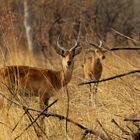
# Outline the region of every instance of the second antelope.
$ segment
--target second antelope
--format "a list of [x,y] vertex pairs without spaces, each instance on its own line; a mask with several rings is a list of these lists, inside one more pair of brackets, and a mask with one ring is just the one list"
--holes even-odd
[[[92,56],[87,58],[84,65],[84,76],[86,80],[99,80],[102,74],[103,69],[102,60],[105,59],[105,52],[107,51],[103,50],[102,46],[102,42],[101,40],[99,45],[98,45],[91,43],[89,44],[95,47],[94,49],[92,48],[89,49],[88,52],[92,52]],[[95,101],[96,92],[97,94],[98,83],[94,84],[94,93],[93,93],[90,93],[91,103],[93,102],[93,94],[94,94],[94,99]],[[91,92],[92,92],[92,88],[90,84],[90,92]]]
[[[34,67],[26,66],[7,66],[3,68],[0,69],[0,75],[1,79],[5,85],[11,89],[13,89],[17,87],[18,86],[26,92],[31,96],[39,96],[40,100],[40,108],[43,109],[48,105],[49,98],[55,95],[59,89],[68,84],[71,79],[74,65],[74,57],[80,53],[81,52],[81,48],[78,41],[76,43],[72,48],[68,50],[62,47],[61,46],[59,43],[59,39],[58,37],[56,50],[58,54],[62,56],[62,70],[58,71],[51,70],[47,69],[43,69]],[[44,127],[44,123],[43,119],[45,118],[42,118],[41,123],[40,125]]]

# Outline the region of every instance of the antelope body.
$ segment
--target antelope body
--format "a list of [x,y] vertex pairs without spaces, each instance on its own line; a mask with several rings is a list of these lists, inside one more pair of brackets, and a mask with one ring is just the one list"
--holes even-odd
[[[29,92],[32,91],[33,96],[43,96],[44,92],[48,91],[49,89],[52,90],[57,90],[61,89],[61,87],[66,85],[70,80],[71,79],[72,71],[65,73],[65,78],[66,80],[64,82],[64,72],[63,70],[59,71],[55,71],[47,69],[43,69],[34,67],[26,66],[7,66],[1,69],[0,70],[0,75],[2,78],[3,79],[2,82],[10,88],[15,90],[16,86],[23,89],[24,91],[24,88],[27,95],[31,93]],[[49,96],[53,96],[51,95],[45,95],[49,97]]]
[[[100,43],[100,44],[98,47],[97,44],[95,49],[92,49],[94,48],[87,50],[92,52],[92,56],[87,58],[84,65],[84,76],[86,80],[99,80],[102,74],[103,69],[102,60],[103,59],[105,58],[105,54],[104,56],[105,51],[101,48],[102,44],[101,40]],[[98,93],[97,92],[97,88],[98,84],[93,85],[95,86],[95,90],[94,94]],[[90,86],[90,92],[91,90],[91,84]],[[94,45],[95,47],[95,44]]]
[[88,57],[84,65],[84,74],[86,79],[89,80],[99,80],[101,76],[102,72],[103,69],[102,64],[100,60],[95,58],[96,57]]
[[[62,56],[62,70],[58,71],[51,70],[47,69],[43,69],[34,67],[26,66],[7,66],[3,68],[0,69],[0,78],[4,84],[4,85],[0,83],[0,85],[1,87],[5,85],[8,87],[13,89],[17,87],[15,86],[19,86],[19,88],[26,92],[23,94],[29,94],[29,96],[39,96],[40,100],[40,108],[43,109],[48,105],[48,102],[49,98],[55,95],[59,89],[68,84],[68,83],[71,79],[73,70],[74,62],[74,56],[80,53],[81,51],[81,47],[79,47],[79,43],[77,41],[75,45],[75,46],[68,50],[60,46],[60,45],[57,39],[57,46],[56,50],[58,54]],[[43,127],[43,119],[42,117],[41,124]]]

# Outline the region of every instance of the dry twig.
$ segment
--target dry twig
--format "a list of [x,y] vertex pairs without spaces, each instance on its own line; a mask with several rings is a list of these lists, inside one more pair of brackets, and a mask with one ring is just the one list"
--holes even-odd
[[115,47],[117,48],[112,48],[108,51],[114,51],[125,50],[129,51],[136,50],[140,50],[140,48],[136,47],[131,48],[125,47],[127,48]]
[[[19,139],[17,138],[21,137],[22,134],[24,134],[24,132],[28,130],[35,122],[36,124],[36,122],[42,114],[43,116],[46,111],[47,109],[48,111],[48,107],[49,108],[57,102],[57,100],[56,100],[54,101],[49,105],[42,111],[40,113],[27,127],[13,140]],[[28,108],[27,108],[28,110],[30,109]]]
[[112,139],[108,133],[103,126],[99,120],[97,118],[97,121],[100,126],[105,133],[108,137],[110,140],[112,140]]
[[140,118],[125,118],[124,121],[129,121],[136,122],[140,122]]
[[123,128],[122,128],[113,118],[111,122],[115,124],[124,134],[129,135],[131,134]]

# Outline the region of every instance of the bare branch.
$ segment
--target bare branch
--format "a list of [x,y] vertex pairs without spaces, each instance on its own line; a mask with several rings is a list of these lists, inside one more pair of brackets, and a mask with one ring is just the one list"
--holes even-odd
[[[104,47],[103,47],[106,51],[107,52],[114,51],[112,52],[117,51],[129,51],[140,50],[140,48],[136,47],[131,48],[129,47],[121,48],[123,47],[117,47],[109,49],[110,48]],[[98,45],[92,42],[93,43],[89,43],[89,45],[93,46],[97,48],[98,48]]]
[[140,122],[140,118],[125,118],[124,121],[129,121],[136,122]]
[[[105,47],[102,48],[107,49],[105,50],[109,52],[112,51],[126,51],[124,50],[129,51],[136,50],[140,50],[140,48],[136,47],[131,48],[129,47],[121,48],[123,47],[117,47],[109,49]],[[93,43],[89,43],[89,45],[96,46],[94,47],[98,48],[98,45],[92,42]]]
[[87,82],[83,82],[77,85],[79,85],[79,86],[93,83],[99,83],[103,82],[108,81],[122,77],[133,74],[140,73],[140,70],[131,70],[133,71],[129,71],[129,72],[117,75],[104,79],[98,80],[92,80]]
[[60,119],[61,120],[66,120],[70,123],[71,123],[85,131],[86,134],[89,134],[87,133],[95,135],[99,137],[103,140],[111,140],[102,133],[98,131],[96,131],[92,129],[88,128],[85,126],[73,120],[62,115],[61,115],[54,113],[46,112],[42,115],[45,115],[47,117],[55,117]]
[[[13,128],[14,129],[10,128],[12,129],[12,133],[14,131],[24,116],[27,115],[27,116],[31,122],[31,124],[34,119],[32,115],[30,114],[29,110],[33,110],[32,109],[18,103],[19,102],[14,102],[14,101],[8,98],[4,95],[1,93],[0,94],[1,96],[12,103],[13,103],[19,107],[20,107],[25,111],[16,124]],[[45,133],[37,122],[35,122],[36,124],[44,134],[46,137],[47,137],[46,133]],[[36,133],[37,134],[36,130],[37,129],[33,126]]]
[[27,107],[24,106],[19,104],[19,103],[16,102],[11,100],[1,93],[0,94],[0,95],[6,99],[6,100],[10,101],[19,107],[23,108],[24,107],[28,109],[26,110],[28,110],[40,113],[32,122],[32,123],[29,124],[24,130],[25,131],[21,131],[23,132],[15,138],[15,140],[19,138],[27,129],[28,131],[28,128],[34,124],[41,115],[45,115],[47,117],[52,117],[59,118],[61,120],[66,120],[70,123],[71,123],[85,131],[86,134],[89,134],[87,133],[95,135],[99,137],[103,140],[110,140],[109,138],[102,133],[98,131],[96,131],[85,126],[73,120],[62,115],[61,115],[54,113],[49,112],[45,112],[46,110],[47,109],[53,105],[53,104],[57,102],[57,100],[56,100],[44,109],[43,111]]
[[[42,114],[43,116],[44,114],[48,108],[49,108],[57,102],[57,100],[54,101],[49,105],[42,111],[40,113],[27,127],[13,140],[19,139],[17,138],[21,137],[22,134],[24,134],[24,132],[28,130],[35,122],[36,124],[36,122]],[[28,109],[28,108],[27,107],[27,109]]]
[[108,137],[110,140],[112,140],[112,139],[108,133],[103,126],[99,120],[97,118],[97,121],[100,126],[105,133]]
[[26,113],[25,111],[18,121],[14,127],[13,127],[12,131],[13,133],[22,119],[26,114]]
[[135,43],[140,44],[140,42],[136,40],[125,35],[116,30],[112,28],[111,29],[112,31],[121,36],[134,42]]
[[114,123],[121,131],[127,135],[130,135],[130,133],[123,128],[113,119],[112,118],[112,123]]
[[[28,109],[27,110],[27,115],[29,119],[31,122],[31,124],[33,120],[34,122],[34,117],[32,116]],[[41,127],[36,121],[35,123],[37,126],[46,137],[48,140],[48,137],[44,131]],[[37,136],[38,136],[38,133],[35,126],[33,124],[34,130],[35,131]],[[26,110],[26,109],[25,108],[25,110]]]
[[140,48],[136,47],[132,48],[127,48],[129,47],[125,48],[115,47],[117,48],[112,48],[108,51],[114,51],[125,50],[129,51],[136,50],[140,50]]

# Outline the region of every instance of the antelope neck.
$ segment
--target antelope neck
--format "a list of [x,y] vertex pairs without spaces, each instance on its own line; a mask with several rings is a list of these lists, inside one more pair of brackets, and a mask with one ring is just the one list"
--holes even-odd
[[62,83],[62,86],[64,86],[68,84],[71,79],[73,70],[73,65],[71,68],[67,69],[68,68],[63,68],[61,71],[62,82],[61,80]]

